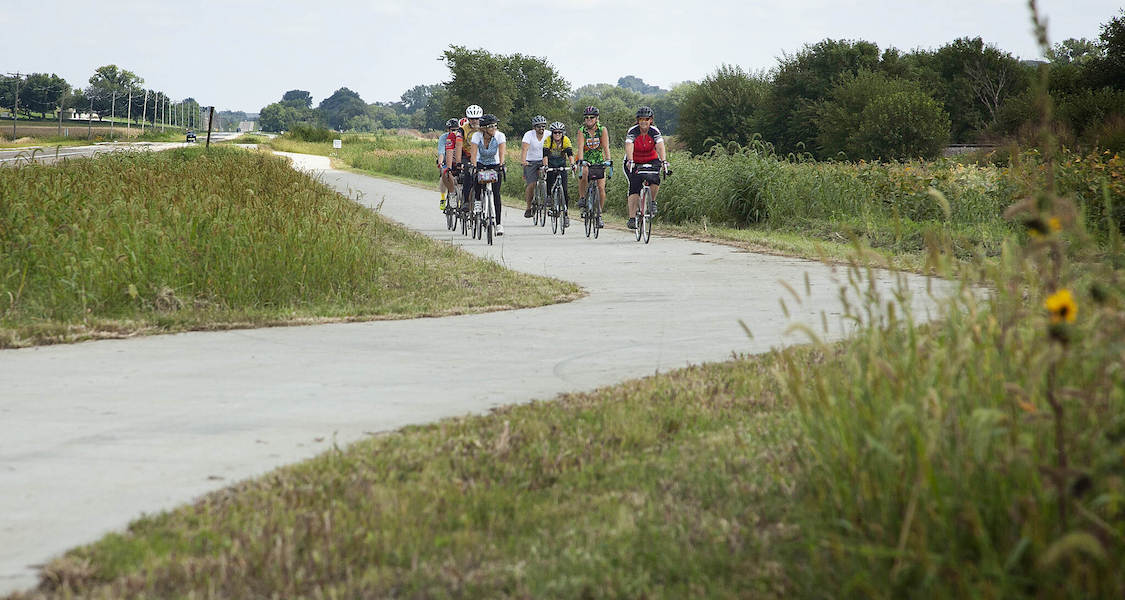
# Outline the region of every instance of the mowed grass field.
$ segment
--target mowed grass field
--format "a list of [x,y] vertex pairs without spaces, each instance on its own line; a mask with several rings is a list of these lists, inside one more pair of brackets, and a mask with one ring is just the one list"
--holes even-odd
[[568,283],[517,274],[405,230],[290,168],[286,159],[233,148],[189,149],[152,153],[120,153],[48,166],[27,163],[0,169],[0,348],[160,332],[450,314],[546,304],[575,297],[579,289]]
[[140,125],[134,123],[128,129],[123,121],[112,124],[107,120],[102,122],[93,121],[88,125],[86,121],[63,121],[61,129],[57,122],[45,121],[36,121],[26,124],[22,121],[16,125],[14,136],[10,121],[0,122],[0,148],[16,148],[40,145],[78,145],[92,142],[117,140],[152,141],[179,141],[183,139],[184,128],[165,126],[162,133],[161,126],[148,124],[142,133]]

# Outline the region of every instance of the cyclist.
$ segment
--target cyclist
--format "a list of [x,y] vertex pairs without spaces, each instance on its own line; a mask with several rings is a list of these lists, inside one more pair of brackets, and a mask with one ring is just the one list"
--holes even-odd
[[543,145],[547,137],[545,130],[548,122],[543,115],[536,115],[531,122],[533,129],[526,132],[523,137],[521,147],[521,157],[520,162],[523,166],[523,175],[526,185],[525,192],[526,208],[524,218],[530,218],[534,215],[531,204],[543,157]]
[[[590,181],[595,181],[600,194],[599,205],[603,214],[606,192],[605,167],[603,163],[607,163],[611,161],[609,154],[609,136],[607,128],[601,125],[599,121],[600,110],[593,106],[589,106],[584,109],[584,124],[579,129],[576,140],[577,154],[576,162],[580,164],[585,160],[588,164],[582,166],[579,183],[579,207],[583,209],[593,209],[584,205],[588,186]],[[599,215],[597,226],[601,228],[605,225]]]
[[[471,164],[475,164],[478,170],[482,168],[496,167],[502,179],[505,169],[506,136],[498,130],[497,117],[491,114],[485,114],[479,119],[480,130],[474,133],[471,139]],[[500,195],[501,181],[499,178],[492,186],[497,237],[503,235],[503,229],[501,223],[501,200]],[[473,180],[473,187],[475,203],[479,207],[481,189]]]
[[[470,166],[474,164],[471,159],[472,141],[472,135],[480,130],[480,120],[483,114],[483,109],[478,105],[467,106],[465,113],[467,118],[461,125],[461,130],[463,141],[461,160],[462,165]],[[468,199],[472,198],[471,193],[475,183],[467,172],[467,167],[463,171],[464,180],[462,197],[466,199],[461,208],[467,212],[470,207]]]
[[441,189],[442,197],[440,209],[444,211],[447,203],[447,193],[455,195],[457,183],[455,178],[460,174],[460,159],[464,143],[460,126],[458,119],[452,118],[446,122],[447,133],[443,134],[439,139],[444,140],[440,143],[442,154],[439,166],[441,170]]
[[[556,121],[550,124],[551,135],[544,144],[543,149],[544,153],[542,165],[554,168],[566,166],[570,166],[570,159],[575,155],[570,140],[565,134],[566,128],[563,123]],[[547,189],[551,190],[555,180],[562,175],[562,189],[564,197],[564,205],[569,207],[566,171],[548,173],[547,180]],[[564,226],[569,226],[569,218],[567,215],[564,220]]]
[[439,210],[444,210],[446,205],[446,188],[444,179],[445,171],[444,162],[445,164],[445,146],[448,135],[448,131],[438,138],[436,164],[439,170],[439,189],[440,195]]
[[656,195],[659,189],[660,177],[659,173],[636,173],[636,164],[652,163],[659,160],[666,173],[672,172],[666,158],[666,150],[664,141],[658,128],[653,125],[653,110],[647,106],[641,106],[636,113],[637,124],[628,130],[625,139],[625,157],[624,166],[629,178],[628,207],[629,218],[627,224],[628,229],[636,229],[636,215],[640,191],[644,181],[649,181],[652,195],[652,212],[656,210]]

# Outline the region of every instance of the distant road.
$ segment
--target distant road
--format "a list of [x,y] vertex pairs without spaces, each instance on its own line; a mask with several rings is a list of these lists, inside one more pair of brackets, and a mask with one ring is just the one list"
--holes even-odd
[[[84,146],[54,146],[46,145],[7,149],[0,149],[0,166],[6,166],[33,159],[37,162],[47,164],[66,158],[84,158],[104,153],[123,151],[156,151],[193,145],[185,142],[108,142]],[[212,132],[212,143],[234,138],[242,134],[233,132]],[[197,145],[205,144],[206,133],[199,135]]]

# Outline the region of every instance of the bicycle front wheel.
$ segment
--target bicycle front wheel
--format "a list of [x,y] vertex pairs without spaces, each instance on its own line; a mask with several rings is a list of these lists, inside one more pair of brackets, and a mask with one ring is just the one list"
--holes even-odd
[[482,214],[487,241],[488,245],[492,245],[495,225],[495,218],[493,214],[494,209],[493,202],[493,196],[491,187],[487,187],[482,197],[484,211]]
[[645,244],[649,243],[651,237],[652,219],[652,215],[646,214],[644,218],[643,239]]
[[599,204],[595,204],[596,207],[593,212],[593,238],[598,239],[600,230],[599,221],[601,216],[601,212]]

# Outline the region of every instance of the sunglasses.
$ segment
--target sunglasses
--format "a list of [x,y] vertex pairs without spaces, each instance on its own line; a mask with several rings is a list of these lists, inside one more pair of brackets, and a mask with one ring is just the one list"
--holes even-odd
[[646,122],[650,122],[653,121],[653,118],[649,117],[651,118],[638,118],[638,121]]
[[546,128],[546,126],[544,125],[535,125],[534,128],[537,129],[542,130]]
[[587,120],[595,120],[598,118],[595,116],[585,116],[584,118]]

